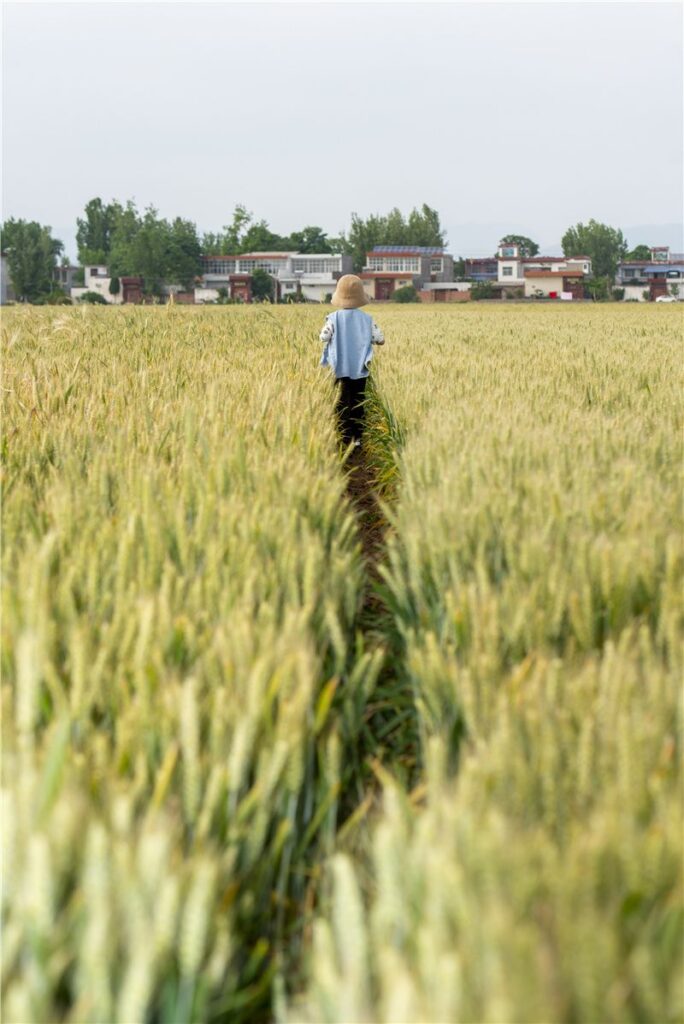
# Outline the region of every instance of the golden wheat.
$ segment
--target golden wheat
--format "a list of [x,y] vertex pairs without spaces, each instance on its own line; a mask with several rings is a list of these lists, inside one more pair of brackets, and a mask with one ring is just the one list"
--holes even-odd
[[[46,1022],[253,1020],[271,1012],[281,1021],[348,1022],[680,1021],[684,1011],[679,975],[682,928],[678,733],[675,714],[682,650],[680,315],[676,307],[469,307],[378,309],[388,345],[374,362],[375,402],[367,448],[381,493],[394,496],[383,564],[388,656],[365,642],[358,615],[367,578],[334,435],[331,382],[317,367],[321,309],[11,309],[3,316],[3,984],[5,1020]],[[411,694],[419,740],[415,788],[407,791],[382,739],[367,749],[380,669],[384,693]],[[361,736],[385,795],[376,815],[359,758]]]

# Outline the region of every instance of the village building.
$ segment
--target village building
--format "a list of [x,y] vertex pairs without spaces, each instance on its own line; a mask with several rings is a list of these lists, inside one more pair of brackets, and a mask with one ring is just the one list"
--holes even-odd
[[9,269],[9,260],[7,254],[3,252],[0,258],[0,305],[4,305],[15,300],[15,296],[10,274]]
[[422,302],[432,303],[439,302],[458,302],[469,301],[471,298],[471,282],[465,281],[453,281],[451,282],[437,282],[426,285],[419,291],[419,295]]
[[108,304],[141,303],[143,299],[142,285],[144,280],[138,276],[120,276],[119,281],[119,291],[114,295],[110,290],[112,278],[106,265],[88,265],[83,268],[84,276],[84,285],[76,287],[72,286],[69,293],[72,299],[77,302],[88,292],[93,292],[101,295]]
[[584,281],[585,275],[582,270],[557,267],[542,269],[525,269],[524,274],[524,298],[544,298],[568,300],[585,298]]
[[616,285],[624,289],[624,300],[629,301],[653,301],[660,296],[670,294],[684,299],[684,253],[671,253],[669,247],[651,247],[651,260],[625,260],[618,264],[616,276]]
[[464,263],[465,278],[469,281],[480,283],[487,281],[496,281],[498,274],[498,262],[496,257],[489,258],[467,258]]
[[497,255],[497,271],[496,290],[502,298],[511,293],[523,295],[527,298],[554,298],[575,299],[584,297],[584,281],[591,273],[591,259],[586,256],[565,257],[545,256],[523,257],[519,245],[500,242]]
[[431,285],[453,281],[454,272],[452,256],[446,253],[442,247],[431,247],[388,245],[379,245],[366,254],[366,263],[359,276],[363,282],[366,293],[371,300],[384,301],[391,299],[397,289],[411,285],[418,290],[429,290]]
[[263,270],[274,280],[275,302],[299,294],[308,301],[322,302],[334,292],[339,277],[352,271],[352,257],[341,253],[304,254],[295,252],[254,252],[237,255],[210,255],[202,257],[203,272],[195,290],[195,301],[200,302],[215,302],[219,297],[219,288],[225,288],[229,298],[251,301],[251,276],[256,268]]

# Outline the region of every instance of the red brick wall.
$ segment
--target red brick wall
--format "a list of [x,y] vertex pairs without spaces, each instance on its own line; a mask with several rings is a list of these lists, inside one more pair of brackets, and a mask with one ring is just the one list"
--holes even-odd
[[445,289],[438,292],[434,290],[419,291],[421,301],[430,303],[455,302],[461,302],[470,301],[471,297],[471,290],[465,291]]

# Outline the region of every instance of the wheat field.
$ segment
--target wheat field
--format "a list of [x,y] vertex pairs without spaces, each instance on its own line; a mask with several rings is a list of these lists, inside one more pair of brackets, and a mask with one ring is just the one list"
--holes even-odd
[[386,518],[384,545],[373,568],[364,555],[365,512],[346,493],[347,465],[335,437],[332,381],[318,365],[322,307],[6,309],[3,314],[2,526],[3,896],[3,1018],[9,1022],[280,1022],[483,1024],[678,1022],[684,1019],[681,771],[682,586],[681,315],[675,306],[471,306],[373,309],[388,341],[374,357],[365,456]]

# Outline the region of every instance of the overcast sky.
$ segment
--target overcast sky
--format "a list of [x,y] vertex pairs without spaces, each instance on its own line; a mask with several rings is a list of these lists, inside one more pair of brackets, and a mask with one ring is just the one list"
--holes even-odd
[[593,217],[627,230],[629,240],[682,246],[675,226],[682,218],[682,8],[676,3],[231,4],[227,3],[19,3],[3,4],[3,217],[22,217],[50,224],[75,259],[75,220],[91,197],[134,199],[140,208],[153,203],[163,216],[191,218],[201,230],[216,230],[229,221],[234,203],[241,202],[281,234],[314,223],[333,234],[348,227],[351,210],[363,215],[427,203],[438,209],[455,255],[492,253],[502,230],[532,235],[548,252],[570,224]]

